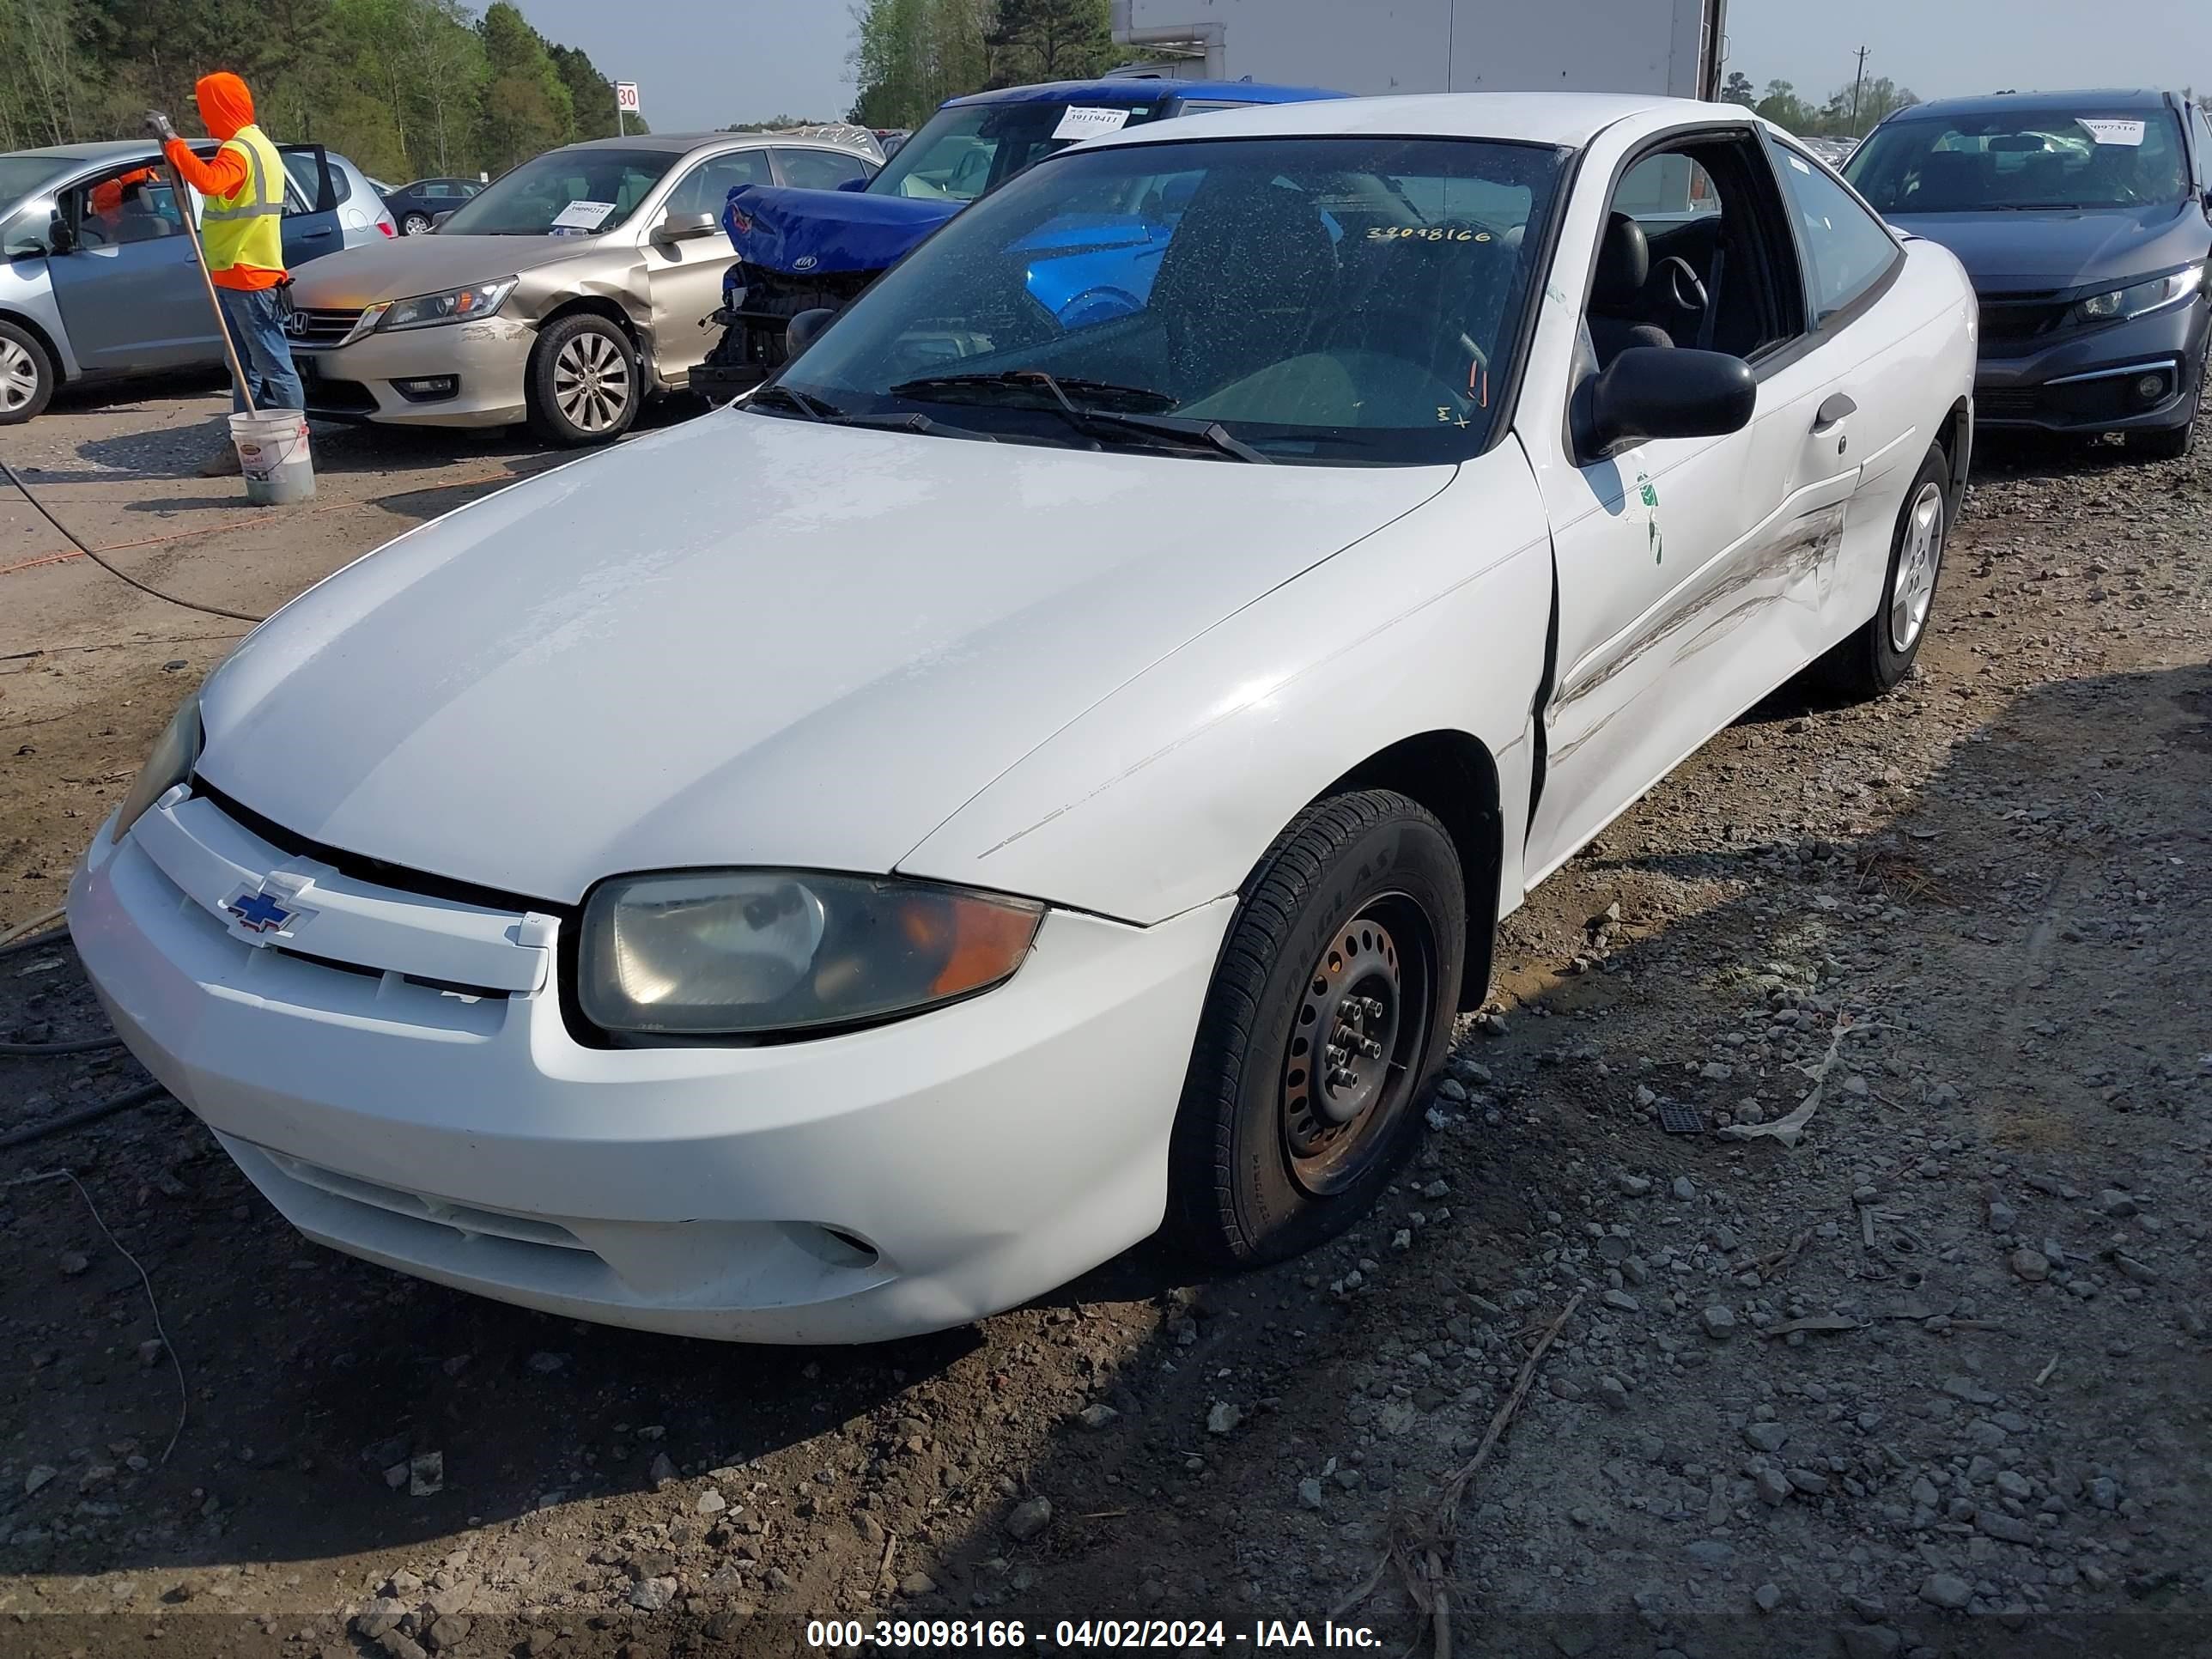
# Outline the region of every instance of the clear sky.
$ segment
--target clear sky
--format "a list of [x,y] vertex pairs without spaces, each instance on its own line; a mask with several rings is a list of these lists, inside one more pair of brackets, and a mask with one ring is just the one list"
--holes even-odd
[[[1926,97],[2000,89],[2149,84],[2212,88],[2212,0],[2135,0],[2104,8],[2075,0],[1728,0],[1729,67],[1741,69],[1762,88],[1770,78],[1786,78],[1814,101],[1851,78],[1856,48],[1869,46],[1869,74],[1888,76]],[[639,81],[647,118],[662,131],[715,127],[781,112],[815,118],[842,117],[854,96],[846,62],[854,33],[847,0],[520,0],[527,17],[549,38],[585,48],[609,77]],[[1511,15],[1515,0],[1496,0],[1502,15]]]
[[1925,98],[2014,89],[2129,86],[2212,88],[2212,0],[2132,0],[2106,8],[2072,0],[1727,0],[1728,69],[1742,70],[1761,90],[1771,78],[1790,80],[1801,95],[1815,103],[1854,76],[1856,50],[1866,46],[1869,76],[1886,75]]
[[585,49],[608,78],[638,82],[643,113],[654,130],[666,131],[711,129],[782,113],[817,119],[842,118],[854,97],[846,61],[856,35],[847,0],[631,0],[618,5],[602,0],[516,0],[530,22],[549,39]]

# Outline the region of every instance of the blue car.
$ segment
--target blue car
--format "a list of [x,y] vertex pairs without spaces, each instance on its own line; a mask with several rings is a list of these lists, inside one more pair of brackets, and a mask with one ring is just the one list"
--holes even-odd
[[2184,95],[2154,90],[2008,94],[1915,106],[1882,122],[1850,157],[1844,175],[1898,229],[1944,244],[1961,260],[1975,288],[1981,310],[1975,416],[1978,425],[2083,434],[2125,433],[2130,450],[2170,459],[2187,453],[2192,443],[2212,341],[2212,121]]
[[[722,341],[691,383],[711,395],[726,395],[755,383],[785,361],[787,324],[802,311],[840,307],[967,204],[1038,161],[1082,138],[1188,113],[1342,96],[1323,89],[1254,83],[1115,77],[1017,87],[954,98],[904,143],[872,180],[834,191],[750,185],[731,191],[724,222],[740,258],[725,279]],[[1139,304],[1179,203],[1137,204],[1139,211],[1069,222],[1051,231],[1056,245],[1042,247],[1031,291],[1058,314],[1071,306],[1092,320]]]

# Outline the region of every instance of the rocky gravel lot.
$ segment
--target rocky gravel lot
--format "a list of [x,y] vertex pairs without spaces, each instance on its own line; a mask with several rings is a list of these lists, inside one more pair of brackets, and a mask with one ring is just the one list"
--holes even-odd
[[[2212,1653],[2212,459],[2143,467],[2108,447],[1985,454],[1916,675],[1882,705],[1852,710],[1784,693],[1716,739],[1506,924],[1496,1000],[1462,1030],[1419,1164],[1370,1224],[1320,1255],[1260,1275],[1195,1284],[1145,1248],[1042,1304],[940,1336],[861,1351],[729,1349],[567,1324],[404,1279],[306,1244],[274,1218],[192,1119],[167,1103],[9,1152],[5,1166],[0,1201],[0,1652],[567,1655],[799,1651],[807,1616],[1223,1619],[1227,1651],[1273,1619],[1365,1626],[1392,1655],[1448,1629],[1455,1655],[1649,1656]],[[0,929],[40,908],[190,672],[142,641],[106,669],[43,689],[35,744],[11,727],[33,704],[0,702]],[[0,1042],[97,1036],[100,1018],[64,943],[0,956]],[[0,1133],[143,1081],[114,1051],[0,1062]]]

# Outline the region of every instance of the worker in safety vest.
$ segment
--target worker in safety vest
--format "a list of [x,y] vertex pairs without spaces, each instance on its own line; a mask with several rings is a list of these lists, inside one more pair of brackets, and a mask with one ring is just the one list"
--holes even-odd
[[[245,83],[234,74],[219,71],[199,79],[195,92],[203,122],[222,147],[210,162],[202,162],[159,113],[149,117],[164,140],[164,155],[180,176],[206,198],[201,217],[204,248],[223,317],[249,386],[234,386],[234,410],[244,411],[249,391],[255,409],[304,409],[304,392],[284,335],[285,303],[280,291],[291,282],[283,264],[281,234],[287,170],[276,148],[254,121],[252,101]],[[239,471],[236,449],[228,441],[203,470],[203,477]]]

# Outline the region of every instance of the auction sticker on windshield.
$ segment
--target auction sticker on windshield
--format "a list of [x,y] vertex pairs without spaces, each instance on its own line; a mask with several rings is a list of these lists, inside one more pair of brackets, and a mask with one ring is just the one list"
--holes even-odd
[[1079,140],[1120,130],[1129,119],[1132,111],[1125,107],[1070,106],[1066,109],[1051,136],[1054,140]]
[[552,228],[591,231],[598,229],[615,210],[616,204],[580,199],[570,203],[551,222]]
[[2087,131],[2097,144],[2140,148],[2145,142],[2147,123],[2139,119],[2098,119],[2077,118],[2077,124]]

